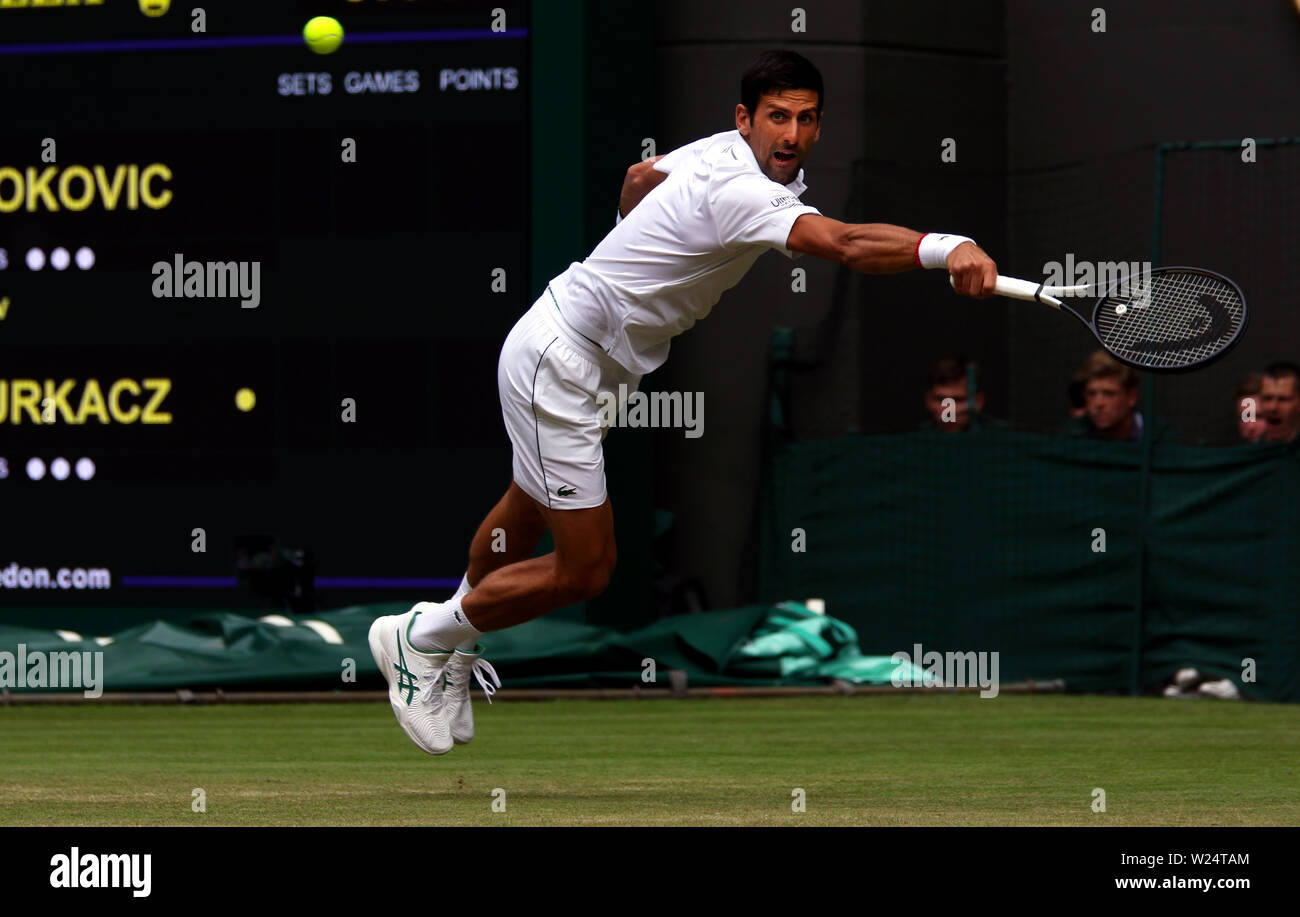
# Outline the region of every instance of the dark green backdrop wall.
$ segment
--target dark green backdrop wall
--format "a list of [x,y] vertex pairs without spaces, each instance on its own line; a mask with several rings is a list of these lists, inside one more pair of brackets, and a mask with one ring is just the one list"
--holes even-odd
[[[1150,504],[1142,522],[1143,456],[1139,445],[986,430],[962,436],[933,432],[840,438],[785,444],[774,452],[760,590],[763,601],[824,597],[828,613],[856,627],[864,654],[911,653],[914,643],[938,652],[999,651],[1002,682],[1063,677],[1071,691],[1156,690],[1184,664],[1239,683],[1249,697],[1300,702],[1300,519],[1294,511],[1300,494],[1300,444],[1222,447],[1156,446],[1147,480]],[[795,550],[795,528],[804,530],[805,550]],[[1254,660],[1254,682],[1243,681],[1247,660]]]

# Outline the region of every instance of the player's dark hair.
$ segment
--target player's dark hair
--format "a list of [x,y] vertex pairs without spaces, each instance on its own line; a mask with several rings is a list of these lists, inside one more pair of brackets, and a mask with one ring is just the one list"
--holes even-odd
[[756,112],[759,99],[763,94],[775,91],[806,89],[815,91],[817,95],[817,116],[821,116],[823,104],[823,81],[820,72],[808,59],[795,52],[780,50],[768,50],[761,53],[741,77],[741,101],[752,119]]
[[[965,383],[967,379],[967,366],[969,362],[964,356],[953,356],[940,359],[933,364],[930,370],[928,378],[928,388],[932,389],[937,386],[959,383]],[[975,364],[975,381],[978,388],[981,382],[979,366]]]

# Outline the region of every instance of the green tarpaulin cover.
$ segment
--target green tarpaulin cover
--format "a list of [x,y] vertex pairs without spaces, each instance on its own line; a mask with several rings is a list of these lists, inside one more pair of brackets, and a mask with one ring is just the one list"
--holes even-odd
[[[667,684],[667,670],[683,670],[693,685],[810,685],[838,678],[861,684],[888,683],[896,667],[888,657],[862,657],[852,627],[790,602],[673,617],[630,633],[543,617],[514,628],[485,635],[482,642],[505,687],[629,687],[643,685],[652,660],[656,683]],[[11,626],[0,627],[0,686],[12,690],[70,690],[70,686],[18,686],[19,645],[28,660],[38,653],[103,652],[102,691],[109,692],[212,688],[243,689],[274,687],[348,688],[381,686],[366,638],[375,616],[407,611],[409,603],[347,607],[302,619],[277,618],[280,623],[231,612],[198,613],[185,624],[157,620],[113,633],[104,646],[92,639],[71,642],[53,631]],[[356,673],[356,681],[342,680],[349,669]]]

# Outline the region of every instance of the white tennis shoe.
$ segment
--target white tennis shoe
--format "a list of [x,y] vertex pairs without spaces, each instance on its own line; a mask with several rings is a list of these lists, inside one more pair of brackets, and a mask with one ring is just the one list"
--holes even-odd
[[416,745],[429,754],[438,755],[447,753],[453,746],[448,710],[442,684],[444,675],[449,668],[450,653],[427,653],[414,649],[409,640],[409,630],[416,617],[434,603],[417,603],[409,612],[397,615],[381,616],[374,621],[369,632],[369,642],[372,654],[389,687],[390,702],[400,726]]
[[447,713],[452,738],[455,744],[467,744],[473,739],[474,728],[469,688],[471,674],[475,677],[489,702],[492,696],[501,685],[500,679],[491,664],[481,658],[483,648],[479,644],[471,654],[457,649],[446,664],[446,695]]

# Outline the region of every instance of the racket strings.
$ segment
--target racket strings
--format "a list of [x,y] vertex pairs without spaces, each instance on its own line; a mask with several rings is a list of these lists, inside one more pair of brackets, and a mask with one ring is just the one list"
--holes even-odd
[[1235,287],[1212,275],[1193,271],[1167,271],[1156,273],[1137,281],[1127,290],[1114,291],[1103,300],[1097,312],[1096,325],[1099,337],[1108,350],[1130,362],[1151,369],[1170,369],[1194,365],[1209,359],[1232,344],[1240,330],[1244,316],[1244,303]]

